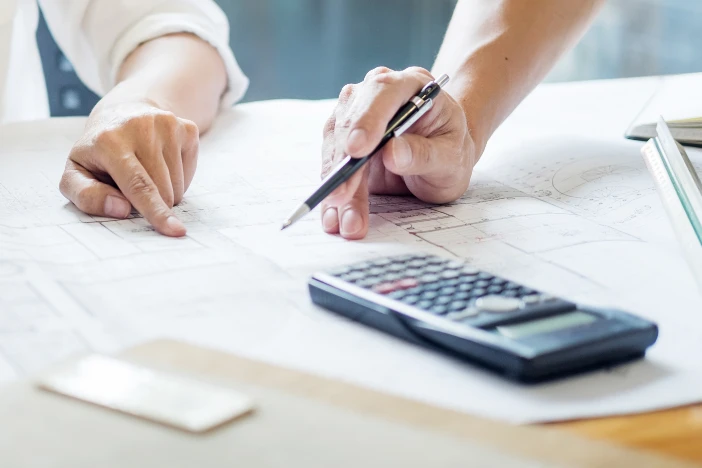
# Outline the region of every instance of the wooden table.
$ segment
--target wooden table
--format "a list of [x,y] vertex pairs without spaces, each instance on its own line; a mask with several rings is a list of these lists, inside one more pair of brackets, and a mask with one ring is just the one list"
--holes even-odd
[[620,445],[637,449],[650,451],[669,456],[702,464],[702,404],[688,406],[667,410],[630,416],[622,416],[588,420],[583,420],[560,423],[555,423],[554,426],[591,438],[610,441]]

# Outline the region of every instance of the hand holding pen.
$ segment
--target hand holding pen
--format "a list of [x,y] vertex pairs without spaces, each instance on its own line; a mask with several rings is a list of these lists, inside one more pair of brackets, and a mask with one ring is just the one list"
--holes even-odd
[[[323,148],[323,177],[345,165],[352,166],[354,162],[341,161],[348,157],[359,159],[372,155],[359,169],[321,202],[322,222],[324,230],[329,233],[339,233],[350,240],[365,237],[368,229],[369,209],[368,194],[411,195],[429,203],[445,203],[459,198],[467,188],[473,168],[475,146],[468,131],[465,114],[460,106],[448,93],[434,90],[429,108],[415,113],[414,118],[405,119],[410,125],[388,138],[388,131],[409,102],[435,80],[428,71],[414,67],[399,72],[382,67],[369,72],[362,83],[346,86],[342,89],[336,109],[325,125]],[[308,199],[316,204],[317,200],[313,196]],[[324,193],[321,187],[315,194]],[[444,76],[442,86],[448,80]]]

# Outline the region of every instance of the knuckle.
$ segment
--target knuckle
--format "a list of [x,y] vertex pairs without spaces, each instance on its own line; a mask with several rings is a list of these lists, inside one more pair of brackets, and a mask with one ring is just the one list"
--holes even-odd
[[334,131],[336,123],[336,116],[333,114],[326,120],[323,129],[323,136],[326,138],[332,135]]
[[389,72],[375,75],[371,77],[368,81],[373,84],[380,86],[391,86],[397,84],[401,79],[397,72],[391,71]]
[[129,179],[128,184],[128,189],[130,193],[139,194],[153,194],[153,189],[151,184],[144,174],[138,172],[132,174]]
[[383,66],[379,66],[369,71],[365,76],[364,81],[370,80],[378,76],[391,73],[393,72],[393,70],[387,67]]
[[109,129],[101,132],[96,135],[94,139],[94,146],[101,148],[114,148],[120,146],[120,137],[117,131],[113,129]]
[[347,102],[351,97],[354,93],[355,85],[351,84],[347,84],[342,87],[342,88],[339,94],[339,101],[343,102]]
[[423,79],[423,80],[427,78],[433,78],[430,72],[424,68],[422,67],[416,66],[412,66],[405,69],[404,72],[409,75],[416,76]]
[[184,129],[186,136],[189,140],[195,139],[199,139],[199,128],[196,123],[190,120],[184,119],[179,119],[183,129]]

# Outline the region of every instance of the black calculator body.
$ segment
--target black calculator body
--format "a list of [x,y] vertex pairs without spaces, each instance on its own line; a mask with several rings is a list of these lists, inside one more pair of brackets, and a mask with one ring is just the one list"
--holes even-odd
[[618,310],[585,307],[529,288],[522,285],[474,268],[462,261],[430,255],[417,254],[381,258],[349,265],[313,275],[308,283],[313,302],[327,309],[420,345],[444,352],[483,366],[512,379],[524,382],[537,382],[629,361],[643,356],[647,348],[657,340],[658,329],[655,323]]

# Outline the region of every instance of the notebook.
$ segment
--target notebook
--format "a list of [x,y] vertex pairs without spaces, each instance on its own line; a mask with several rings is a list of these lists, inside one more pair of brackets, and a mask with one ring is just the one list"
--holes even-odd
[[634,140],[646,141],[657,136],[657,123],[659,114],[665,115],[668,120],[666,122],[673,138],[682,145],[702,147],[702,74],[693,74],[675,75],[661,77],[654,93],[626,130],[625,137]]

